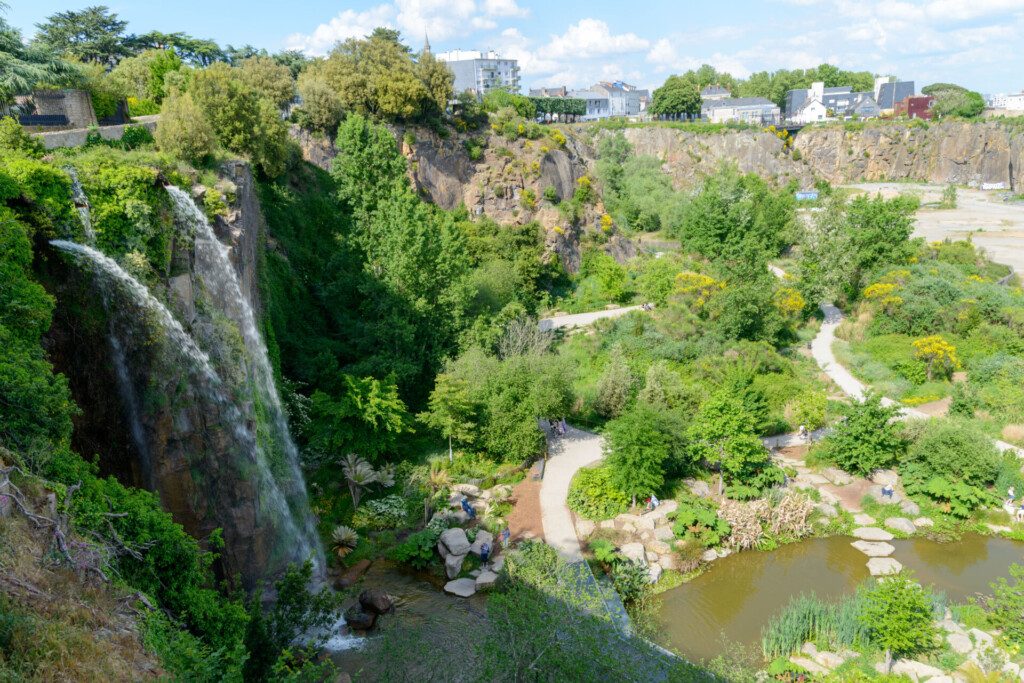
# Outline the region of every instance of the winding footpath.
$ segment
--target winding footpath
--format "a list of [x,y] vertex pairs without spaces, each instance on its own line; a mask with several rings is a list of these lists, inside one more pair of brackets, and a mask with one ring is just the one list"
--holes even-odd
[[554,548],[564,560],[571,563],[584,560],[567,503],[567,496],[572,478],[579,469],[598,461],[603,457],[602,438],[598,435],[569,426],[564,436],[556,436],[548,432],[549,453],[540,490],[540,503],[545,542]]
[[641,310],[641,305],[630,306],[575,314],[561,314],[539,320],[539,326],[542,332],[556,329],[581,327],[590,325],[598,320],[619,317],[635,310]]

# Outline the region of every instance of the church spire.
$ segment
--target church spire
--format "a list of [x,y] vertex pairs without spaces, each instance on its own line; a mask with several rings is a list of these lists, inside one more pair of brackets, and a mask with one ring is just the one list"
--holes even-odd
[[423,54],[429,54],[431,51],[431,47],[429,42],[429,38],[426,32],[424,34],[424,45],[422,50]]

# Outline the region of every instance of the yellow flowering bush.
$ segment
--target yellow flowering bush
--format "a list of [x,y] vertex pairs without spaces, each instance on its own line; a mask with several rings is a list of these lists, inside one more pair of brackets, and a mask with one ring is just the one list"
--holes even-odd
[[723,290],[726,284],[707,275],[689,271],[685,271],[678,274],[675,279],[676,292],[692,298],[698,307],[703,307],[715,292]]
[[915,340],[912,344],[915,350],[915,358],[924,361],[927,367],[927,380],[931,381],[936,370],[947,376],[961,367],[955,346],[947,341],[941,335],[934,335]]

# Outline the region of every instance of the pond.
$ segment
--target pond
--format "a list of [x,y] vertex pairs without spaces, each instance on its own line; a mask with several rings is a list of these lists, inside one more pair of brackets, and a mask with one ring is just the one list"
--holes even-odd
[[[799,594],[813,592],[821,598],[834,599],[853,592],[857,585],[869,577],[866,565],[867,557],[850,546],[852,538],[832,537],[791,544],[770,552],[742,552],[717,561],[703,574],[683,585],[664,594],[659,611],[660,626],[665,642],[692,660],[708,660],[723,652],[725,642],[759,649],[762,626]],[[945,544],[925,539],[895,540],[893,557],[915,573],[917,579],[946,594],[951,601],[962,601],[976,593],[988,593],[990,581],[1008,574],[1008,566],[1015,562],[1024,564],[1024,544],[1001,538],[967,534],[958,542]]]

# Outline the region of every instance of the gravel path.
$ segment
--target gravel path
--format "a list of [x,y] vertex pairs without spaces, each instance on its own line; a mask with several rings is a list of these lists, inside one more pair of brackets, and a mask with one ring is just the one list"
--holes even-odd
[[586,326],[592,324],[599,319],[620,317],[632,311],[641,309],[639,305],[575,314],[565,314],[539,320],[540,330],[546,331],[563,328],[572,328]]
[[564,437],[549,434],[549,448],[550,456],[547,462],[540,492],[541,515],[545,541],[559,552],[560,556],[568,562],[577,562],[583,559],[569,508],[567,504],[567,496],[571,480],[578,469],[600,460],[603,456],[602,446],[603,440],[601,436],[569,426]]

